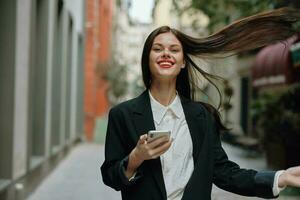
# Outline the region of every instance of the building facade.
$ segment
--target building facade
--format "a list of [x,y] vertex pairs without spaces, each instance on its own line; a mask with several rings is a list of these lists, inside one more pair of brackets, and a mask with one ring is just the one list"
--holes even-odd
[[113,58],[115,65],[114,67],[125,68],[124,72],[123,74],[121,70],[118,72],[122,73],[122,77],[119,78],[126,83],[126,88],[124,87],[125,91],[121,98],[117,98],[110,96],[112,102],[116,103],[133,98],[140,94],[144,89],[142,81],[141,64],[141,57],[142,53],[143,45],[148,35],[153,27],[151,23],[143,23],[131,18],[129,11],[130,11],[130,1],[120,1],[120,3],[116,5],[116,11],[114,14],[114,31],[112,44],[113,48]]
[[86,42],[84,63],[85,69],[84,78],[85,76],[84,89],[85,89],[84,96],[84,128],[87,140],[92,141],[94,137],[94,133],[96,132],[96,125],[98,120],[105,116],[108,110],[109,104],[107,96],[108,83],[105,77],[109,65],[111,61],[111,43],[112,25],[114,0],[86,0],[86,19],[85,23],[86,37]]
[[0,10],[2,14],[0,21],[1,26],[0,35],[0,145],[0,199],[21,199],[26,197],[53,167],[74,143],[83,136],[83,80],[84,30],[83,26],[85,7],[83,0],[5,0],[0,2]]

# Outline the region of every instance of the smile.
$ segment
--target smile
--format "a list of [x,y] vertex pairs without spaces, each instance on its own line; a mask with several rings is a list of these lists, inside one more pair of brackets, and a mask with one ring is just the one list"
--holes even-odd
[[170,68],[174,65],[174,61],[170,60],[161,60],[157,62],[160,67],[163,68]]

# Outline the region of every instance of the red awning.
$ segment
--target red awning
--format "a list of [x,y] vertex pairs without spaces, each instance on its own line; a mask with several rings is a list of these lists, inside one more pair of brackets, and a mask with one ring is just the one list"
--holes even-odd
[[299,41],[300,37],[298,36],[293,36],[287,40],[273,45],[268,46],[262,49],[257,55],[252,68],[252,78],[254,87],[259,87],[280,84],[287,84],[292,83],[294,79],[291,59],[290,50],[291,45]]

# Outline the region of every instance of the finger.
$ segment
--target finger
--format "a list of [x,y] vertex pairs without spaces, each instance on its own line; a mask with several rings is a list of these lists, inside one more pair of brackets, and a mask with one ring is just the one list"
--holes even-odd
[[159,146],[152,151],[152,156],[157,157],[161,155],[167,151],[170,147],[172,143],[172,140],[169,140],[169,141],[160,146]]
[[158,157],[162,155],[166,152],[168,151],[169,147],[164,149],[163,149],[160,151],[154,154],[154,157]]
[[138,144],[143,144],[147,143],[147,134],[142,134],[144,135],[141,135],[139,139]]
[[298,167],[292,167],[286,170],[291,174],[296,175],[300,175],[300,166],[296,166]]
[[152,159],[155,158],[159,157],[164,154],[164,153],[168,151],[169,148],[166,148],[152,155]]
[[164,137],[160,137],[148,143],[149,148],[153,149],[159,146],[160,146],[165,143],[169,141],[170,140],[168,136],[162,136]]

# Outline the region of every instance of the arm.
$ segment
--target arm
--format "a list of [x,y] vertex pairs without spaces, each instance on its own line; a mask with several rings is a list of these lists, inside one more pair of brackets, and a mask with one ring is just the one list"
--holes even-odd
[[141,164],[146,160],[155,159],[159,157],[161,155],[168,150],[171,145],[172,141],[172,138],[170,141],[168,137],[161,137],[150,142],[147,142],[147,134],[145,134],[141,136],[136,146],[131,152],[129,155],[129,159],[127,167],[125,173],[128,178],[132,177],[136,172],[136,171]]
[[143,176],[141,164],[146,160],[153,159],[158,157],[166,151],[168,150],[171,145],[172,141],[166,137],[162,137],[155,140],[147,144],[147,135],[142,135],[137,142],[137,144],[132,150],[128,145],[129,141],[129,136],[126,132],[126,126],[122,123],[124,122],[120,110],[112,109],[109,114],[108,125],[105,147],[105,160],[101,168],[103,182],[107,185],[117,190],[123,190],[128,189],[132,186]]
[[272,190],[275,172],[271,171],[262,172],[258,172],[254,170],[248,169],[242,169],[235,163],[229,160],[226,154],[221,145],[219,135],[217,131],[212,131],[214,144],[214,167],[213,180],[214,184],[223,189],[227,191],[242,195],[249,196],[256,196],[264,198],[274,198],[273,192]]
[[126,128],[121,112],[118,108],[114,108],[110,110],[108,118],[108,124],[105,143],[105,160],[101,167],[102,178],[104,183],[109,186],[117,190],[121,190],[129,188],[132,185],[140,178],[142,177],[142,169],[136,169],[137,173],[133,181],[129,181],[124,172],[126,169],[129,159],[130,148],[128,144],[129,144],[129,135],[126,134]]
[[[225,126],[222,125],[220,118],[217,111],[211,105],[200,102],[209,112],[208,119],[212,121],[207,122],[209,124],[213,124],[213,126],[209,126],[210,130],[213,135],[215,159],[214,176],[214,183],[219,187],[232,192],[239,194],[251,196],[258,196],[267,198],[270,197],[270,198],[278,196],[279,192],[287,186],[300,187],[300,166],[289,168],[289,169],[276,172],[276,173],[272,171],[258,172],[251,170],[240,169],[238,165],[228,160],[227,156],[221,145],[219,137],[219,131],[228,130]],[[244,174],[249,179],[243,179]],[[231,175],[236,171],[234,177]],[[242,178],[242,181],[238,180]]]

